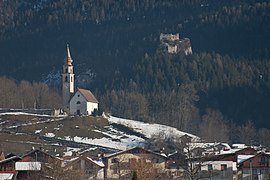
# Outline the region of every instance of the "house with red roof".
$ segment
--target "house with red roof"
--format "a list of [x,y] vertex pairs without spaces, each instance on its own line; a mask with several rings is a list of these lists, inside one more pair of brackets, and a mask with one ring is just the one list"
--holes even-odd
[[63,161],[62,165],[64,169],[69,170],[71,170],[83,173],[86,178],[89,179],[104,179],[104,165],[101,158],[84,156],[76,156],[74,157],[71,156],[67,157],[63,157]]
[[0,152],[0,180],[11,180],[16,179],[17,173],[15,167],[15,163],[20,160],[21,160],[21,158],[15,155],[7,156],[5,157],[3,152]]
[[167,156],[162,154],[158,153],[138,147],[135,147],[130,149],[122,151],[112,154],[108,155],[103,158],[103,162],[105,166],[105,178],[112,179],[118,179],[122,178],[127,179],[131,178],[134,172],[141,173],[143,173],[145,179],[155,179],[157,178],[153,176],[157,176],[161,177],[162,175],[166,175],[167,172],[165,170],[166,168]]
[[238,178],[243,179],[269,179],[270,177],[270,153],[260,152],[259,153],[255,155],[249,156],[238,164]]

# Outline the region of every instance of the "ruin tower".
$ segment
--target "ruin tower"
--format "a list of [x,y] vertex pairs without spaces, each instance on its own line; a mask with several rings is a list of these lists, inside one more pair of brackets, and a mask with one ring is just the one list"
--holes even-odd
[[69,45],[67,45],[67,55],[64,61],[62,77],[62,107],[64,111],[69,112],[69,102],[71,97],[74,93],[74,75],[73,70],[72,59],[70,54]]

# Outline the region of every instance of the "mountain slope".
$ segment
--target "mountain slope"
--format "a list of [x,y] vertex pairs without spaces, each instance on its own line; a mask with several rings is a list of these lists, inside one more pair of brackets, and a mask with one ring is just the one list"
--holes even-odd
[[[270,6],[267,1],[237,1],[233,0],[216,2],[211,0],[174,1],[170,0],[163,1],[159,0],[143,1],[138,0],[126,1],[101,1],[95,0],[91,2],[83,0],[79,1],[72,0],[68,1],[60,0],[54,1],[48,0],[26,1],[2,1],[0,11],[1,16],[0,47],[1,54],[0,61],[3,65],[1,71],[2,75],[8,75],[19,79],[40,80],[43,74],[48,74],[52,68],[59,68],[65,55],[65,46],[68,42],[72,48],[74,60],[77,60],[77,64],[85,64],[93,69],[100,80],[105,80],[113,74],[115,70],[120,69],[121,73],[128,74],[125,69],[142,58],[144,54],[154,52],[159,43],[158,37],[161,32],[180,32],[180,36],[190,38],[195,52],[212,51],[234,55],[261,55],[269,54],[269,10]],[[104,64],[114,69],[106,68],[107,73],[104,73]],[[10,64],[4,63],[9,60]],[[80,72],[86,70],[82,68]]]

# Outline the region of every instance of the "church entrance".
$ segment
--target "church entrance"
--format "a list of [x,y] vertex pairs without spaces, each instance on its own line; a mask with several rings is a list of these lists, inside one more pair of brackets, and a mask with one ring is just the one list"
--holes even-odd
[[80,115],[80,110],[77,110],[77,115]]

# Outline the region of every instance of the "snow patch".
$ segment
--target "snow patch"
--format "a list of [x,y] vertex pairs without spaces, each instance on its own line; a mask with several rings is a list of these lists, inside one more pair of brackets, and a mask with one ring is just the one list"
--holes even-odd
[[55,134],[53,133],[45,133],[45,135],[43,136],[48,137],[55,137]]
[[110,123],[114,123],[123,125],[133,129],[135,131],[143,134],[148,138],[150,138],[156,135],[162,134],[163,135],[166,137],[181,137],[185,135],[187,135],[193,139],[193,141],[199,140],[199,137],[196,136],[185,132],[180,131],[175,128],[164,125],[158,124],[151,124],[137,121],[120,118],[111,116],[110,117],[108,120]]
[[81,137],[75,136],[74,138],[67,136],[65,136],[65,140],[88,144],[94,145],[101,146],[108,148],[111,148],[121,150],[125,150],[133,147],[140,146],[144,143],[145,140],[136,136],[126,135],[128,138],[123,139],[115,138],[105,138],[105,137],[98,139],[94,139],[86,137]]
[[39,133],[43,130],[41,129],[39,130],[35,130],[35,134],[41,134]]

